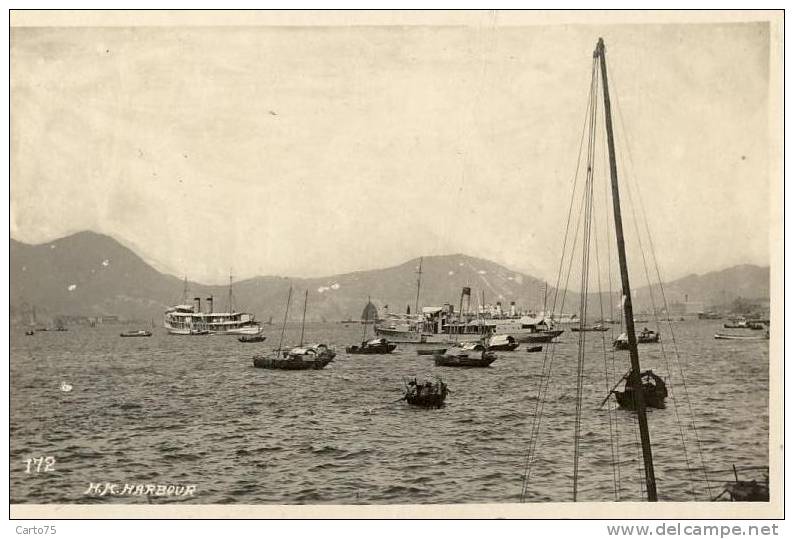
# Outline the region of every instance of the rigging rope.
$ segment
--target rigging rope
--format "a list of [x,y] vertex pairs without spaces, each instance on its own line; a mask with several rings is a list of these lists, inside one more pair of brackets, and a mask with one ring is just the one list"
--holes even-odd
[[[556,346],[553,341],[545,349],[532,424],[529,445],[525,458],[523,481],[520,501],[524,502],[526,498],[526,492],[535,458],[535,453],[542,423],[543,410],[550,380]],[[575,171],[572,183],[572,191],[566,223],[562,252],[557,274],[552,304],[552,321],[553,314],[556,310],[558,295],[560,291],[560,285],[569,235],[573,205],[576,197],[576,189],[579,172],[582,161],[582,150],[592,102],[593,87],[596,74],[594,60],[591,71],[591,82],[587,97],[587,102],[577,156]],[[563,305],[565,293],[563,291]],[[577,236],[574,232],[574,241]]]
[[[681,361],[675,334],[670,316],[670,311],[656,254],[653,239],[645,210],[641,192],[638,187],[636,178],[632,174],[627,183],[635,228],[639,240],[640,234],[633,203],[631,199],[631,182],[633,182],[639,204],[640,211],[647,237],[651,258],[653,262],[665,312],[667,316],[667,326],[671,336],[676,365],[678,369],[684,391],[684,399],[687,404],[692,429],[695,436],[697,448],[709,497],[711,499],[712,491],[704,458],[700,439]],[[625,145],[632,171],[634,170],[634,162],[626,135],[628,132],[625,125],[618,95],[616,91],[615,101]],[[644,250],[641,249],[646,276],[648,282],[654,316],[656,319],[656,310],[653,298],[653,293],[646,263]],[[690,483],[694,475],[690,464],[682,431],[682,439],[687,467],[690,473]],[[677,408],[672,385],[670,383],[670,392],[674,405],[677,423],[679,421]],[[662,352],[668,372],[671,372],[662,344]],[[621,160],[623,160],[622,149],[621,147]],[[657,329],[659,323],[657,318]]]
[[580,320],[579,343],[577,363],[576,392],[576,404],[574,436],[573,501],[577,501],[578,487],[578,475],[580,451],[581,425],[586,334],[585,327],[587,317],[589,274],[590,248],[592,217],[594,162],[597,116],[597,87],[592,94],[594,102],[591,108],[591,124],[588,139],[588,155],[586,181],[584,191],[584,213],[582,255],[582,265],[580,287]]

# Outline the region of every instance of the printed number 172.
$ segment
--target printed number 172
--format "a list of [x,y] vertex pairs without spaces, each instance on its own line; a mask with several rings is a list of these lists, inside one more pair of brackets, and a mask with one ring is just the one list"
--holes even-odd
[[47,472],[54,471],[55,458],[51,456],[43,457],[28,459],[24,460],[27,464],[25,473],[31,473],[33,470],[37,473],[42,472]]

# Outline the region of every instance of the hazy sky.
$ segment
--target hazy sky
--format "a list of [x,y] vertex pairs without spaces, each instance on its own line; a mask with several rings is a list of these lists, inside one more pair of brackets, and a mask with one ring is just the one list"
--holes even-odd
[[619,102],[636,179],[644,197],[658,255],[667,276],[709,271],[740,263],[769,264],[769,30],[765,23],[708,25],[456,27],[13,28],[11,38],[11,237],[35,244],[87,228],[115,236],[160,269],[208,282],[223,282],[231,266],[240,278],[263,274],[313,276],[393,265],[419,255],[464,252],[549,278],[556,272],[588,91],[593,49],[599,35],[606,41],[613,99]]

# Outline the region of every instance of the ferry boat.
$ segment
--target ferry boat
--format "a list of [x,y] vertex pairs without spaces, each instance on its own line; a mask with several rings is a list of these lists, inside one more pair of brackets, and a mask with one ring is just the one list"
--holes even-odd
[[185,303],[186,293],[183,297],[183,304],[176,305],[166,310],[164,317],[164,326],[170,335],[200,335],[204,334],[223,335],[258,335],[262,330],[262,326],[251,313],[240,312],[233,309],[231,276],[230,275],[229,292],[229,312],[214,312],[214,296],[206,298],[209,309],[203,312],[200,297],[195,297],[192,305]]

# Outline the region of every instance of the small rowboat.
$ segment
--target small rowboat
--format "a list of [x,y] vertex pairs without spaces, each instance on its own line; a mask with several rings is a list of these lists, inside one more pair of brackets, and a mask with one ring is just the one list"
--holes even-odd
[[406,384],[403,398],[410,405],[428,408],[441,408],[448,393],[447,385],[439,378],[435,382],[426,381],[420,385],[415,378]]
[[135,331],[128,331],[120,333],[120,337],[152,337],[152,332],[144,330],[137,330]]
[[417,354],[421,356],[429,356],[442,355],[446,352],[447,348],[438,348],[434,349],[417,349]]
[[542,346],[531,346],[527,348],[527,352],[532,353],[537,352],[541,352],[542,350]]
[[239,342],[248,343],[254,343],[263,342],[266,340],[266,336],[261,334],[247,335],[239,336],[238,340]]
[[769,340],[769,335],[767,331],[764,335],[750,334],[741,335],[733,334],[728,334],[718,333],[714,335],[714,339],[729,340],[756,341]]

